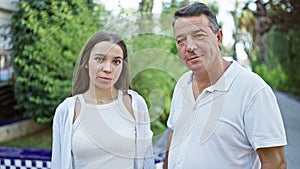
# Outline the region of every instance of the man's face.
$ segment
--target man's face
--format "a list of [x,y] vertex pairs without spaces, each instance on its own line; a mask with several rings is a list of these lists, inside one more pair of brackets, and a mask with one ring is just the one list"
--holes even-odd
[[174,34],[177,48],[179,52],[180,57],[182,61],[190,70],[195,71],[208,71],[212,67],[214,62],[219,56],[219,46],[221,45],[222,33],[220,29],[216,34],[212,32],[211,28],[209,26],[209,21],[206,16],[202,14],[198,16],[184,17],[180,17],[175,21],[174,28]]

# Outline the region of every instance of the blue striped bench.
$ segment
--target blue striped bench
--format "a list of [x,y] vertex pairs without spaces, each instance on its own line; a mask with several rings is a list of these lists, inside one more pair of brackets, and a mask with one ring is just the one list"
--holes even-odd
[[26,148],[20,148],[4,147],[0,147],[0,169],[50,169],[51,161],[51,150],[38,149]]

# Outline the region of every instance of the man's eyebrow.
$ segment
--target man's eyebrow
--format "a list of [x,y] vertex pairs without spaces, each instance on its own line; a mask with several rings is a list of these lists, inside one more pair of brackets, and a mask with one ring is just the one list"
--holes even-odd
[[180,34],[180,35],[175,36],[175,40],[176,39],[184,37],[184,34]]
[[201,32],[207,33],[205,32],[206,31],[200,28],[199,29],[192,31],[189,33],[185,33],[177,35],[175,38],[176,39],[184,37],[185,34],[195,34]]
[[204,32],[205,34],[206,31],[200,28],[196,30],[191,32],[193,34],[199,33],[200,32]]

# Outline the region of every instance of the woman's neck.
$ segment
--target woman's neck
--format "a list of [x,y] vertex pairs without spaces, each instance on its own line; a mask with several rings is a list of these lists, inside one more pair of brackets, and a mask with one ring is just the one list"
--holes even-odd
[[105,89],[101,89],[91,88],[87,90],[84,94],[86,98],[93,99],[99,101],[104,100],[108,100],[117,98],[118,94],[118,90],[114,88]]

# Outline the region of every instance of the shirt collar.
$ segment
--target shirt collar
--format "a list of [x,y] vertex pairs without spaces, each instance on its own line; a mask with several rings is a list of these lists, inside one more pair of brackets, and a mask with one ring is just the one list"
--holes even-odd
[[[230,65],[224,73],[216,83],[206,88],[205,90],[209,92],[218,91],[224,91],[224,92],[228,91],[233,82],[237,75],[240,69],[237,68],[241,66],[235,61],[232,61],[232,65],[231,63]],[[187,86],[192,82],[192,75],[193,75],[192,71],[187,71],[182,77],[183,80],[180,82],[182,87]]]
[[222,91],[227,92],[232,84],[237,75],[239,71],[238,67],[241,66],[235,61],[233,61],[224,73],[216,83],[206,89],[211,92],[216,91]]

